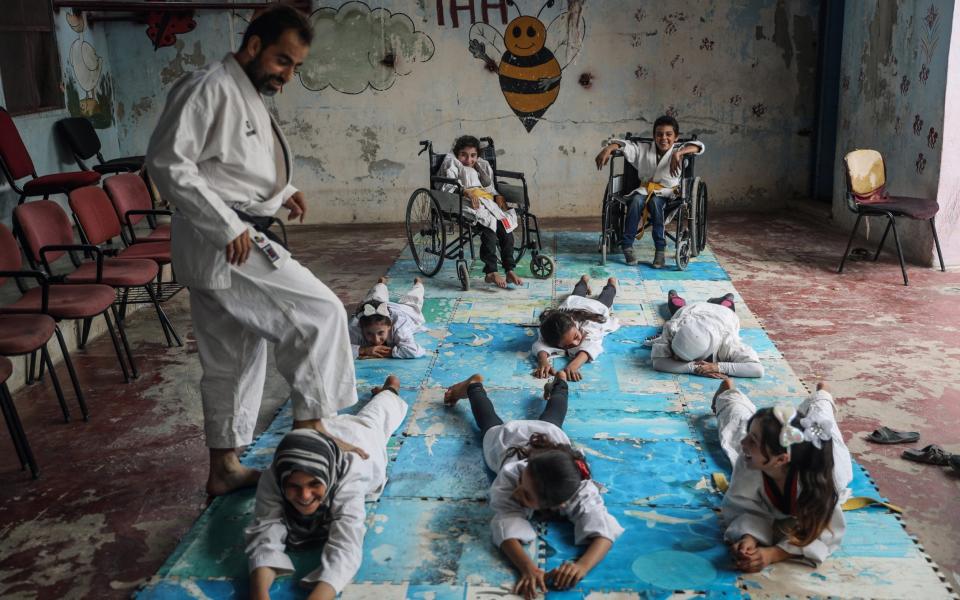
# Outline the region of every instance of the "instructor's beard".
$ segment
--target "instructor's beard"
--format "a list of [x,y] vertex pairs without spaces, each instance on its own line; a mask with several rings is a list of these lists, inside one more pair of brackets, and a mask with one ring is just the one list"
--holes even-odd
[[261,59],[261,52],[243,67],[256,90],[262,95],[267,96],[274,96],[279,90],[270,85],[271,82],[276,82],[281,88],[285,83],[284,79],[280,76],[269,74],[263,69]]

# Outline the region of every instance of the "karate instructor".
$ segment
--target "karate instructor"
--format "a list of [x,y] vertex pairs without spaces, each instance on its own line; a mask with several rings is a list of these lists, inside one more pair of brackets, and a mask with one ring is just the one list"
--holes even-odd
[[237,448],[251,443],[263,392],[267,361],[267,341],[275,345],[276,367],[289,384],[296,427],[311,427],[323,431],[320,419],[358,401],[346,313],[341,301],[307,269],[292,258],[286,249],[255,229],[284,206],[289,212],[287,220],[302,219],[307,207],[303,196],[291,183],[293,154],[262,100],[279,92],[306,58],[313,34],[308,20],[294,8],[279,6],[268,9],[250,23],[237,52],[180,79],[173,87],[147,150],[147,167],[160,192],[176,209],[172,221],[172,262],[178,280],[189,287],[192,318],[203,373],[201,381],[205,434],[211,460],[206,492],[218,496],[256,483],[260,473],[239,464]]

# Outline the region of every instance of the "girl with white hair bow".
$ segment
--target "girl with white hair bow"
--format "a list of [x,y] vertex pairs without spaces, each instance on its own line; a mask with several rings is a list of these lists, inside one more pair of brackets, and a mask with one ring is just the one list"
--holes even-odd
[[397,303],[389,301],[389,294],[386,277],[381,277],[358,307],[355,315],[349,324],[349,331],[354,358],[397,358],[408,359],[423,357],[427,351],[416,341],[415,334],[424,330],[425,319],[422,313],[424,298],[424,287],[420,278],[415,278],[413,286]]
[[688,304],[673,290],[668,292],[668,306],[673,316],[666,322],[660,335],[652,341],[651,359],[654,369],[665,372],[693,374],[717,378],[726,376],[749,377],[762,377],[764,372],[757,353],[742,341],[739,335],[740,322],[735,312],[731,294],[703,302]]
[[738,570],[756,573],[770,564],[785,560],[799,560],[816,567],[839,548],[845,531],[845,522],[841,506],[852,495],[848,487],[852,479],[852,462],[835,418],[833,398],[823,383],[797,408],[788,403],[758,410],[744,393],[736,389],[731,380],[726,377],[714,397],[713,410],[717,416],[721,445],[733,465],[733,474],[721,506],[721,516],[726,525],[725,537]]

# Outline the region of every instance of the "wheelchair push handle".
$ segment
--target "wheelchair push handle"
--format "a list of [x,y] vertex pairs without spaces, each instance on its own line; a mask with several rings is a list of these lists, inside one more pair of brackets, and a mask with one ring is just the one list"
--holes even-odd
[[429,149],[432,149],[432,142],[429,140],[422,140],[418,143],[421,147],[420,151],[418,152],[418,156]]

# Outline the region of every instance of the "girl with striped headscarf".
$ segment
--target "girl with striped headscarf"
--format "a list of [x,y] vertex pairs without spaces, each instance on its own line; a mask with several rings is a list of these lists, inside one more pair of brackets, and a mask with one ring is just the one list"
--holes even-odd
[[[382,387],[374,389],[375,397],[356,415],[340,415],[323,421],[329,435],[310,429],[294,429],[279,443],[270,468],[262,474],[257,490],[254,523],[246,529],[247,551],[251,576],[251,596],[254,600],[269,598],[269,588],[277,575],[295,571],[287,550],[321,543],[323,548],[319,566],[301,579],[301,583],[314,587],[310,600],[333,599],[355,575],[360,565],[365,527],[365,500],[378,498],[386,482],[386,445],[389,438],[402,422],[407,412],[407,404],[398,396],[399,380],[391,374]],[[355,453],[341,451],[334,438],[356,445],[370,456],[366,459]]]

